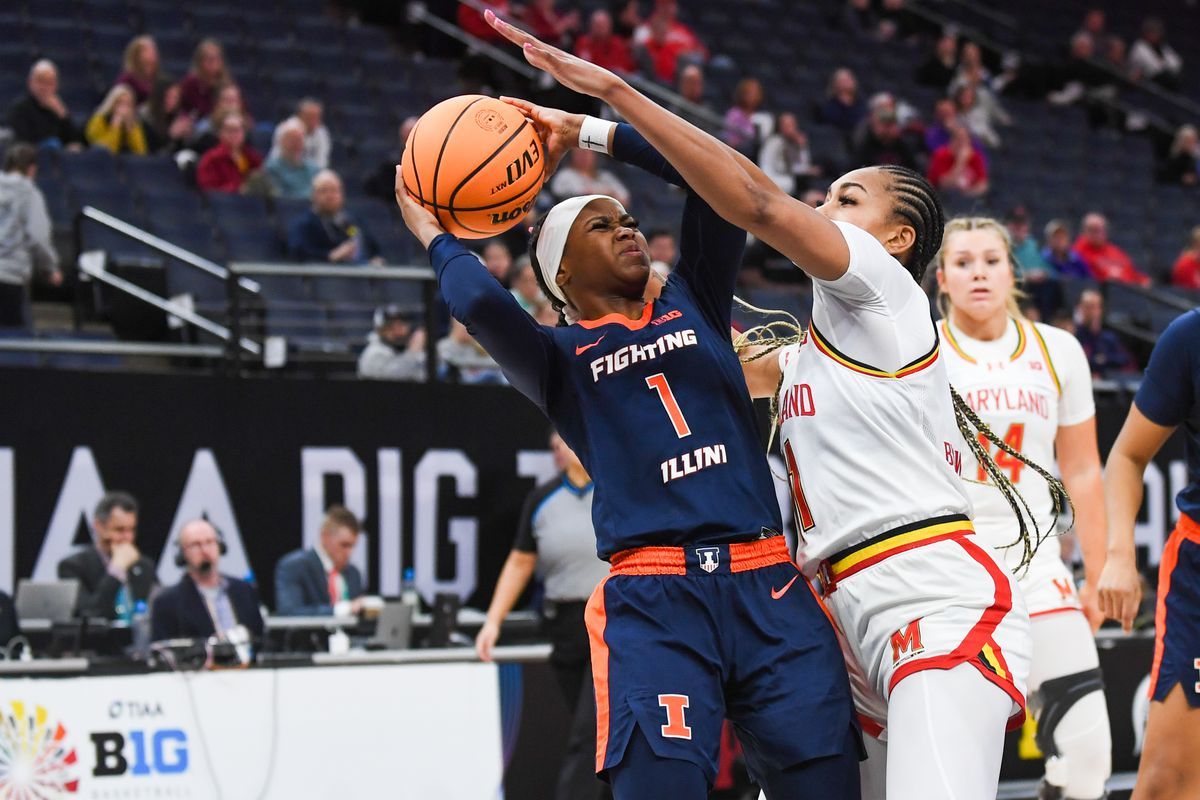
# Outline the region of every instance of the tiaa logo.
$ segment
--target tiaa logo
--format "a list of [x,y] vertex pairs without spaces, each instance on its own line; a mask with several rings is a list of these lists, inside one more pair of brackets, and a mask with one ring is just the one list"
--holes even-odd
[[69,742],[66,728],[51,716],[42,705],[27,706],[23,701],[12,701],[0,710],[0,798],[55,798],[78,792],[79,780],[76,774],[77,758],[76,750]]

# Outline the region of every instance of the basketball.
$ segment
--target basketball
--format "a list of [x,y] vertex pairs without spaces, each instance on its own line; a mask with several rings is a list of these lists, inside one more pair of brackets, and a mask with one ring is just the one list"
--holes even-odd
[[460,238],[477,239],[493,236],[509,229],[528,213],[544,181],[544,148],[533,124],[516,107],[484,95],[464,95],[445,100],[424,113],[408,137],[403,157],[404,186],[412,197],[433,213],[448,232]]

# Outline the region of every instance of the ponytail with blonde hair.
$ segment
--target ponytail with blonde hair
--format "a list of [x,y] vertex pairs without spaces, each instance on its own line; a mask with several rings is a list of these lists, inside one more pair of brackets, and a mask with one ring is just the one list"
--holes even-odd
[[[994,218],[986,217],[956,217],[946,223],[941,246],[935,257],[935,262],[939,271],[945,267],[946,245],[953,233],[976,231],[991,231],[1001,239],[1014,275],[1014,285],[1006,298],[1006,309],[1009,315],[1019,320],[1025,319],[1019,305],[1026,297],[1019,287],[1022,279],[1019,270],[1019,265],[1016,259],[1010,234],[1003,224]],[[937,293],[937,306],[943,318],[949,319],[951,309],[949,299],[939,286]]]

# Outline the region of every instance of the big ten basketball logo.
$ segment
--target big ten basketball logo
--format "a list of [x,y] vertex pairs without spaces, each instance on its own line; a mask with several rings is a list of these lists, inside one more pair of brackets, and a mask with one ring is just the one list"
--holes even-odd
[[535,202],[533,198],[520,205],[508,210],[499,212],[493,212],[491,215],[491,221],[493,225],[500,225],[507,222],[518,220],[526,215]]
[[962,469],[962,463],[961,452],[949,442],[944,442],[944,455],[947,462],[955,472],[956,474],[961,475]]
[[[169,727],[155,728],[147,726],[121,731],[99,731],[89,734],[95,753],[94,777],[177,775],[187,771],[189,763],[188,737],[184,730]],[[165,715],[161,704],[154,701],[117,701],[109,705],[110,720],[149,721]]]
[[666,710],[667,723],[661,726],[661,735],[665,738],[673,738],[690,740],[692,736],[692,730],[686,723],[685,710],[690,707],[689,696],[680,694],[659,694],[658,699],[658,704]]
[[812,389],[809,384],[795,384],[784,392],[780,406],[780,424],[796,416],[815,416],[815,404]]
[[919,653],[924,650],[920,625],[920,619],[911,622],[906,626],[892,634],[891,639],[892,656],[894,665]]
[[1075,593],[1074,587],[1069,579],[1054,578],[1052,582],[1054,586],[1058,591],[1060,595],[1060,600],[1067,600],[1073,597]]

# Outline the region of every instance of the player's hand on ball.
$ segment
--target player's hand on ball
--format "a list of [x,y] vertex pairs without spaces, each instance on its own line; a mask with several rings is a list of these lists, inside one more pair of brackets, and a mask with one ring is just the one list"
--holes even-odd
[[533,66],[546,72],[561,84],[575,91],[602,99],[612,91],[626,83],[618,76],[612,72],[550,45],[500,19],[489,9],[485,14],[486,21],[499,33],[522,49],[527,61]]
[[409,193],[405,187],[402,166],[397,164],[394,190],[396,199],[404,221],[409,230],[421,241],[424,246],[428,247],[432,240],[445,231],[433,214],[417,202]]
[[583,114],[572,114],[561,110],[539,106],[522,99],[502,96],[500,100],[517,108],[531,120],[543,142],[546,150],[546,175],[553,173],[564,155],[578,144],[580,129],[585,118]]
[[489,620],[481,628],[475,640],[475,647],[478,657],[483,661],[491,661],[494,647],[499,637],[499,626],[495,623]]
[[1106,562],[1097,585],[1100,608],[1107,617],[1119,621],[1126,633],[1130,632],[1141,602],[1142,592],[1141,580],[1134,561],[1130,559],[1119,559],[1110,557]]

